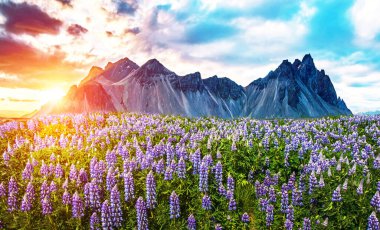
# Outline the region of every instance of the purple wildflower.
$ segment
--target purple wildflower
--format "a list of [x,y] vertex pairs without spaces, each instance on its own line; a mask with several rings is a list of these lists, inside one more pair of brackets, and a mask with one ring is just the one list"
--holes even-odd
[[229,201],[228,209],[231,211],[237,210],[236,209],[236,202],[234,198],[232,197]]
[[303,230],[311,230],[312,229],[311,226],[311,222],[309,218],[304,218],[303,221]]
[[340,190],[340,184],[333,192],[332,197],[332,201],[334,202],[338,202],[342,201],[342,198],[340,192],[341,188]]
[[177,174],[178,178],[186,178],[186,165],[185,161],[183,157],[181,157],[178,163],[177,170]]
[[170,219],[176,218],[180,217],[180,209],[179,198],[177,194],[173,191],[170,196]]
[[271,226],[274,219],[273,213],[274,209],[274,206],[270,204],[268,206],[267,204],[266,213],[266,225],[267,227]]
[[200,167],[199,187],[199,190],[202,192],[207,192],[208,190],[208,167],[206,163],[202,162],[202,163]]
[[379,222],[376,216],[376,213],[374,212],[372,212],[368,219],[368,221],[367,230],[378,230],[380,229]]
[[156,186],[156,184],[154,176],[152,171],[150,171],[147,176],[146,179],[146,192],[147,208],[150,209],[154,209],[156,205],[157,201]]
[[62,196],[62,202],[65,206],[66,205],[70,204],[71,198],[69,193],[65,188],[65,190]]
[[145,203],[142,197],[139,197],[136,203],[136,208],[137,220],[138,230],[148,230],[148,224],[146,207]]
[[100,230],[99,226],[100,222],[99,218],[96,212],[95,212],[91,215],[90,220],[90,230]]
[[112,229],[112,224],[111,209],[108,200],[105,200],[102,205],[101,212],[101,216],[102,228],[105,229]]
[[218,162],[215,166],[214,171],[215,175],[215,179],[217,183],[217,184],[221,184],[223,180],[223,167],[220,161],[218,161]]
[[196,222],[195,218],[193,214],[190,214],[187,220],[187,226],[188,230],[196,230]]
[[205,210],[211,210],[211,201],[210,197],[206,194],[205,194],[202,199],[202,208]]
[[242,222],[245,223],[249,223],[250,222],[250,218],[248,214],[247,213],[246,211],[242,216],[241,219]]
[[45,196],[41,201],[42,210],[42,214],[45,215],[50,215],[52,212],[53,211],[51,202],[50,197],[51,196]]
[[134,180],[133,176],[131,172],[129,172],[125,175],[124,176],[124,187],[125,201],[128,202],[130,200],[135,198],[134,191]]
[[73,218],[82,218],[80,217],[84,216],[84,209],[83,202],[81,198],[78,193],[79,192],[75,192],[72,198],[72,214]]
[[112,190],[110,196],[111,213],[112,223],[113,221],[113,226],[117,228],[121,227],[123,219],[122,216],[121,203],[120,198],[120,194],[116,184]]

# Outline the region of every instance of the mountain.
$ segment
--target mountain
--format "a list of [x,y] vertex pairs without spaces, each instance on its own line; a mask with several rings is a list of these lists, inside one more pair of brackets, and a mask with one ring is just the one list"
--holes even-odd
[[141,66],[126,58],[120,60],[114,63],[108,63],[105,68],[93,67],[87,76],[82,80],[78,86],[74,85],[59,104],[46,104],[37,114],[58,113],[76,113],[100,111],[121,111],[183,115],[192,117],[209,116],[215,116],[225,118],[232,118],[246,116],[258,118],[285,118],[318,117],[333,115],[352,115],[351,111],[347,107],[344,101],[338,97],[329,76],[325,74],[324,70],[319,71],[315,66],[312,58],[308,53],[301,61],[297,59],[292,63],[285,59],[276,70],[270,72],[266,77],[255,80],[244,88],[228,78],[213,77],[202,79],[199,72],[192,73],[184,76],[179,76],[174,72],[168,69],[156,59],[151,59]]

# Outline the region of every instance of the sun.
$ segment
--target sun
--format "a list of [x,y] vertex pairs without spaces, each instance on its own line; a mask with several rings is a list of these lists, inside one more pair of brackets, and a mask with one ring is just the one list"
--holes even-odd
[[40,100],[41,104],[45,104],[49,102],[59,102],[59,100],[65,96],[65,92],[63,89],[57,88],[53,88],[55,89],[50,89],[41,91],[40,96]]

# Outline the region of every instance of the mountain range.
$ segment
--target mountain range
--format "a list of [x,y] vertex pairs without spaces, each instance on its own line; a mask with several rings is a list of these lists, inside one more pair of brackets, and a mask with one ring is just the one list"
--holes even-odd
[[329,76],[322,70],[317,69],[310,54],[306,54],[301,61],[297,59],[292,63],[285,59],[275,71],[270,71],[266,77],[257,79],[244,88],[228,78],[213,77],[202,79],[199,72],[188,74],[184,76],[179,76],[174,72],[168,69],[156,59],[152,59],[140,66],[128,58],[124,58],[114,63],[109,62],[104,68],[93,66],[87,76],[77,85],[72,86],[65,97],[57,104],[45,104],[37,114],[66,113],[82,113],[100,111],[104,112],[119,111],[181,115],[193,117],[208,116],[215,116],[223,118],[249,117],[260,118],[287,118],[320,117],[332,115],[348,115],[352,114],[342,99],[338,97]]

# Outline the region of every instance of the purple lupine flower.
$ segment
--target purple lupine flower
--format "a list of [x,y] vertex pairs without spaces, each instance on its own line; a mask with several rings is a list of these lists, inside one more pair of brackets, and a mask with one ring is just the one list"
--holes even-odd
[[196,230],[196,222],[195,218],[193,214],[190,214],[187,220],[187,226],[188,230]]
[[276,198],[276,194],[275,190],[273,186],[270,186],[269,189],[269,202],[275,203],[277,199]]
[[26,212],[30,211],[32,207],[32,203],[30,199],[29,200],[28,195],[29,194],[25,193],[22,200],[21,207],[21,211]]
[[207,192],[208,190],[208,165],[207,167],[206,163],[202,162],[200,168],[199,186],[199,190],[202,192]]
[[33,167],[29,160],[28,160],[26,165],[22,173],[22,176],[23,180],[30,180],[33,172]]
[[93,209],[100,209],[101,207],[101,190],[98,184],[96,179],[93,179],[89,186],[89,206]]
[[217,184],[221,184],[223,180],[223,169],[222,164],[219,160],[217,164],[216,164],[214,169],[215,179],[217,183]]
[[139,197],[136,203],[135,209],[136,207],[137,220],[138,230],[148,230],[148,223],[147,216],[146,205],[142,197]]
[[311,194],[312,194],[314,188],[317,187],[318,183],[317,178],[316,178],[314,170],[313,170],[310,175],[309,178],[309,189],[308,193]]
[[345,179],[344,184],[343,182],[342,188],[345,192],[346,191],[348,187],[348,179]]
[[12,176],[9,181],[8,188],[8,193],[14,192],[13,193],[17,194],[19,189],[18,188],[18,184],[16,180],[15,180],[13,176]]
[[236,209],[236,202],[234,198],[232,197],[229,201],[228,209],[231,211],[237,210]]
[[379,191],[376,191],[375,195],[372,197],[370,202],[371,206],[375,208],[378,211],[376,212],[380,212],[380,196]]
[[78,174],[77,183],[78,187],[79,185],[83,185],[87,183],[88,181],[88,177],[86,171],[85,172],[84,168],[81,168]]
[[226,195],[227,200],[229,200],[234,197],[233,191],[229,190],[227,190]]
[[232,190],[230,191],[234,192],[235,184],[234,178],[230,175],[229,175],[227,179],[227,190]]
[[93,178],[97,178],[97,167],[98,161],[95,155],[91,160],[90,163],[89,167],[90,173],[90,178],[95,179]]
[[164,161],[165,160],[161,159],[157,162],[155,169],[156,173],[161,174],[163,174],[165,171]]
[[293,222],[291,220],[287,219],[286,219],[284,223],[284,226],[286,230],[292,230],[293,228]]
[[128,202],[130,200],[135,198],[134,191],[134,180],[133,176],[131,172],[129,172],[125,175],[124,176],[124,187],[125,201]]
[[78,173],[76,168],[74,164],[72,164],[70,168],[69,177],[69,178],[71,181],[75,181],[77,178],[77,173]]
[[83,191],[85,203],[85,204],[88,208],[90,205],[90,187],[91,183],[89,182],[85,184],[84,187]]
[[288,198],[289,200],[288,191],[287,184],[283,184],[281,190],[281,211],[282,213],[286,213],[288,206],[289,203]]
[[58,178],[62,178],[64,173],[62,166],[58,163],[60,162],[58,162],[55,168],[55,177]]
[[227,194],[227,192],[223,184],[219,184],[218,191],[218,193],[222,196],[226,196]]
[[309,218],[304,218],[303,221],[303,230],[311,230],[312,229],[311,226],[311,222]]
[[91,215],[90,220],[90,230],[100,230],[99,226],[100,222],[99,218],[96,212],[95,212]]
[[210,197],[206,194],[205,194],[202,199],[202,208],[205,210],[211,210],[211,201]]
[[146,192],[147,208],[150,209],[154,209],[156,205],[157,201],[156,186],[156,182],[152,171],[151,171],[147,174],[146,181]]
[[362,195],[363,193],[363,185],[364,179],[362,179],[359,184],[357,188],[357,190],[356,190],[358,195]]
[[117,182],[115,172],[113,167],[110,167],[108,170],[107,176],[106,179],[106,186],[108,191],[111,191],[114,186],[115,186]]
[[266,213],[266,225],[267,227],[271,226],[273,221],[274,221],[273,210],[274,212],[274,206],[270,204],[268,206],[267,204]]
[[186,165],[185,161],[183,157],[181,157],[178,163],[177,170],[177,174],[178,178],[186,178]]
[[102,228],[105,229],[112,229],[112,224],[111,209],[108,200],[105,200],[102,205],[101,212],[101,216]]
[[332,201],[334,202],[338,202],[342,201],[342,198],[340,192],[341,188],[340,190],[340,185],[338,185],[338,186],[333,192],[332,197]]
[[53,181],[51,181],[49,188],[50,193],[56,192],[58,188],[55,182]]
[[8,203],[7,201],[8,207],[8,211],[11,212],[16,211],[17,209],[17,193],[13,192],[10,192],[8,196]]
[[41,168],[40,167],[40,172],[41,176],[46,177],[49,175],[49,169],[48,165],[46,165],[44,161],[42,161]]
[[176,218],[180,217],[180,209],[179,198],[177,194],[173,191],[170,196],[170,219]]
[[73,196],[72,199],[72,214],[73,218],[82,218],[80,217],[84,216],[84,209],[83,202],[77,191],[76,191]]
[[0,198],[4,197],[5,195],[6,197],[6,190],[5,186],[3,182],[1,182],[0,185]]
[[51,202],[50,197],[51,196],[46,196],[41,200],[42,214],[45,215],[50,215],[52,212],[53,211]]
[[169,181],[173,179],[173,170],[170,165],[166,168],[164,176],[164,180],[169,180]]
[[63,190],[64,189],[68,189],[69,183],[69,182],[67,177],[62,185]]
[[69,192],[67,190],[66,188],[62,196],[62,203],[65,205],[69,205],[71,201],[71,198]]
[[250,222],[250,218],[248,214],[247,213],[246,211],[242,216],[241,219],[242,222],[245,223],[249,223]]
[[372,212],[368,219],[368,221],[367,230],[379,230],[380,228],[379,222],[376,216],[376,213],[374,212]]
[[259,202],[260,210],[262,211],[266,211],[267,207],[269,203],[267,199],[263,198],[259,198]]
[[50,197],[50,186],[49,186],[47,181],[45,179],[41,185],[40,192],[40,197],[41,203],[43,199],[48,196]]
[[112,190],[110,196],[111,214],[112,221],[115,228],[120,228],[123,220],[121,207],[120,194],[116,184]]
[[286,211],[286,218],[292,221],[294,220],[294,209],[292,205],[289,205]]

